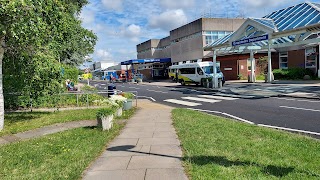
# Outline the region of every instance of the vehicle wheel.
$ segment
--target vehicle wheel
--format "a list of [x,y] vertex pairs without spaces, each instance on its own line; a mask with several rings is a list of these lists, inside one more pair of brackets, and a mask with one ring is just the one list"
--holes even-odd
[[181,85],[184,86],[185,86],[185,81],[184,80],[180,80]]

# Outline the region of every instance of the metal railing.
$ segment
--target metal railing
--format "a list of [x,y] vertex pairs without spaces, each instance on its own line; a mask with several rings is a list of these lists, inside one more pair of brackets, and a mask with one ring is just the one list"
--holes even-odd
[[58,94],[41,96],[41,98],[36,100],[27,95],[23,95],[19,93],[8,93],[4,94],[5,102],[7,97],[11,101],[17,101],[11,104],[15,104],[19,107],[14,107],[14,109],[6,106],[6,111],[11,111],[16,109],[19,110],[28,110],[32,111],[36,109],[49,109],[54,110],[52,109],[58,110],[64,108],[82,108],[99,107],[95,101],[98,100],[108,99],[110,95],[119,95],[123,93],[131,93],[134,95],[135,105],[137,108],[138,104],[138,91],[130,91],[108,90],[98,90],[96,91],[71,91]]

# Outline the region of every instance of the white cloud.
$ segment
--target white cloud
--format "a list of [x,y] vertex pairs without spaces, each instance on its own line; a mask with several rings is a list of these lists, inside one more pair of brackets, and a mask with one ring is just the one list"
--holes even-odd
[[167,9],[172,9],[185,8],[192,7],[194,4],[194,0],[185,0],[181,1],[173,0],[161,0],[160,3],[161,6]]
[[176,10],[172,10],[166,11],[161,14],[157,16],[151,16],[149,19],[149,26],[152,28],[157,28],[169,31],[178,27],[186,23],[187,23],[187,17],[182,9],[178,9]]
[[112,54],[107,50],[102,49],[98,49],[95,54],[99,61],[100,60],[111,60],[112,58]]
[[122,29],[120,33],[121,36],[125,38],[127,38],[134,42],[138,42],[139,40],[139,38],[141,34],[141,27],[137,25],[133,24],[130,25],[126,27],[122,27],[121,29]]
[[109,10],[114,10],[119,12],[122,11],[123,7],[123,0],[103,0],[101,1],[103,5],[103,6]]

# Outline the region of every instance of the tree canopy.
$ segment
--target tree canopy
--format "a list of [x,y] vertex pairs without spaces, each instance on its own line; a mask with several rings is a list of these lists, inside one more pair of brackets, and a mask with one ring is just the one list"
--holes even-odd
[[0,39],[4,39],[4,48],[5,50],[3,58],[3,74],[5,101],[17,101],[13,94],[7,96],[6,94],[17,93],[28,95],[35,99],[44,94],[50,94],[58,92],[61,88],[62,77],[61,68],[61,63],[73,66],[79,65],[83,63],[85,56],[93,52],[97,36],[92,32],[82,27],[79,17],[80,10],[89,2],[86,0],[0,0]]

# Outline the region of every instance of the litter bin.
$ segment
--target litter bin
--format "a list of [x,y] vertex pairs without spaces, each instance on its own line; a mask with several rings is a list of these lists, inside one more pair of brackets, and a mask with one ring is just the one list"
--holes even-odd
[[116,86],[114,84],[110,84],[109,86],[108,84],[108,97],[111,97],[109,96],[114,95],[114,89],[116,89]]

